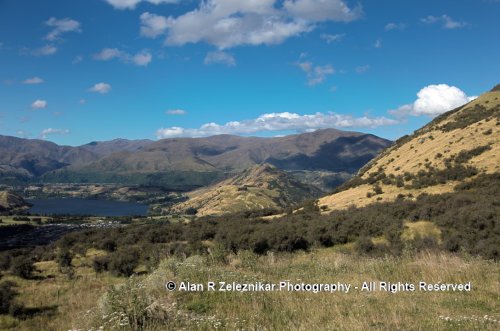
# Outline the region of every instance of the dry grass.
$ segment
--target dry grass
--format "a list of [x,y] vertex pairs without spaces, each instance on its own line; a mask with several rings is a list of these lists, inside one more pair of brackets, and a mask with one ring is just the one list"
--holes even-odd
[[52,261],[39,262],[34,265],[40,271],[38,279],[32,280],[27,280],[7,275],[1,280],[11,280],[17,283],[19,295],[16,299],[33,312],[33,317],[20,320],[4,317],[11,322],[3,324],[0,318],[0,329],[6,329],[10,325],[16,330],[68,330],[74,328],[77,321],[86,311],[94,307],[99,298],[110,285],[120,283],[124,280],[105,274],[96,274],[90,266],[92,256],[103,254],[93,250],[83,257],[78,255],[73,261],[75,275],[73,279],[69,279],[66,275],[60,273],[56,262]]
[[[305,253],[259,256],[246,252],[225,255],[224,262],[217,262],[215,258],[194,256],[185,260],[169,259],[162,262],[157,270],[150,275],[134,277],[129,280],[113,278],[105,275],[96,276],[84,263],[78,263],[76,279],[71,281],[58,274],[56,264],[48,261],[38,265],[45,276],[52,274],[56,277],[37,281],[20,281],[21,301],[31,307],[45,307],[57,304],[57,310],[52,314],[43,314],[24,321],[14,321],[16,330],[67,330],[71,329],[96,330],[102,325],[104,329],[130,330],[130,325],[119,326],[113,316],[122,316],[121,322],[128,320],[126,316],[149,316],[142,323],[145,330],[390,330],[453,330],[460,329],[497,330],[500,326],[500,264],[468,256],[461,257],[448,254],[427,252],[416,255],[406,254],[402,257],[371,258],[343,252],[348,248],[338,249],[323,249]],[[360,287],[363,282],[380,281],[412,283],[423,281],[430,283],[459,283],[472,282],[473,292],[364,292],[352,289],[349,293],[274,292],[168,292],[163,288],[167,280],[203,283],[210,281],[249,283],[258,281],[276,283],[286,280],[296,283],[347,283]],[[434,232],[423,221],[411,231]],[[112,290],[105,295],[110,284],[125,284]],[[12,320],[1,317],[0,325],[8,325]]]
[[[468,161],[466,165],[474,166],[482,173],[490,174],[500,171],[500,131],[496,125],[497,120],[491,118],[487,120],[481,120],[462,129],[443,132],[437,126],[401,145],[389,149],[373,162],[362,177],[366,179],[372,173],[377,173],[381,167],[387,176],[392,175],[397,176],[406,173],[415,174],[422,170],[426,171],[425,163],[437,169],[445,169],[445,164],[444,160],[463,151],[467,151],[482,146],[490,145],[491,149],[484,152]],[[363,185],[319,199],[318,205],[329,211],[336,209],[344,209],[351,205],[364,206],[376,201],[387,202],[394,201],[398,194],[412,194],[416,197],[420,193],[436,194],[447,193],[453,190],[454,182],[449,182],[443,185],[430,186],[420,190],[411,190],[384,185],[380,185],[384,193],[367,199],[367,193],[371,191],[372,185]],[[458,112],[454,114],[438,125],[440,126],[447,122],[452,121],[463,112],[471,111],[475,105],[483,105],[488,109],[492,109],[500,104],[500,92],[491,92],[483,95]],[[485,135],[484,133],[489,131],[492,133]]]
[[[237,255],[228,254],[219,262],[210,257],[193,257],[183,260],[170,259],[162,262],[157,270],[150,275],[134,277],[130,280],[95,274],[86,264],[91,256],[99,255],[103,252],[94,251],[74,261],[77,276],[73,281],[60,274],[55,262],[44,262],[36,264],[45,278],[41,280],[14,280],[19,283],[20,301],[30,308],[43,308],[40,314],[26,320],[19,321],[6,316],[0,316],[0,328],[22,330],[97,330],[101,325],[106,329],[130,330],[130,325],[118,326],[116,318],[113,325],[111,316],[125,316],[124,311],[133,316],[146,308],[149,318],[144,325],[145,330],[342,330],[449,330],[462,329],[497,330],[500,326],[500,264],[468,256],[460,257],[443,253],[422,253],[415,256],[408,254],[402,257],[370,258],[342,252],[349,248],[339,249],[323,249],[305,253],[257,256],[249,252],[241,252]],[[274,292],[168,292],[163,288],[167,280],[203,283],[210,281],[249,283],[260,281],[274,284],[286,280],[297,283],[347,283],[360,287],[363,282],[387,281],[417,284],[421,281],[432,283],[459,283],[472,282],[473,292],[364,292],[352,289],[349,293]],[[434,232],[424,221],[409,228],[413,233]],[[127,284],[105,295],[110,285]]]

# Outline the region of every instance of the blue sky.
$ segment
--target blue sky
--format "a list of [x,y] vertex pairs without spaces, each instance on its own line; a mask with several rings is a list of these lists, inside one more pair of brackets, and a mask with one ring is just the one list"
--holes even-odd
[[0,134],[50,140],[60,144],[77,145],[93,141],[117,138],[144,139],[210,135],[224,133],[247,135],[273,136],[331,127],[372,133],[390,139],[395,139],[420,127],[438,114],[462,104],[499,83],[500,74],[498,34],[500,30],[500,0],[381,1],[301,0],[93,0],[0,0]]

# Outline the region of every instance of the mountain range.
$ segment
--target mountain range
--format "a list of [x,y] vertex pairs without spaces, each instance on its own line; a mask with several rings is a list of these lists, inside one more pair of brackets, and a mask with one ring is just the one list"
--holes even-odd
[[46,182],[72,182],[76,183],[97,182],[156,185],[161,185],[189,189],[207,185],[258,164],[268,163],[282,170],[297,171],[322,171],[353,174],[382,150],[391,144],[390,141],[373,135],[330,129],[325,129],[307,133],[271,138],[220,135],[204,138],[175,138],[156,141],[119,139],[102,142],[93,142],[78,147],[60,146],[46,141],[0,136],[0,182],[8,183],[16,180]]

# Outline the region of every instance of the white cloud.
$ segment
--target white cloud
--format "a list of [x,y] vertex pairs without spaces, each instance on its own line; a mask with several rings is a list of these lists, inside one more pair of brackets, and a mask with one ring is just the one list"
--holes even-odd
[[420,19],[423,23],[430,24],[441,23],[443,28],[448,29],[453,29],[462,28],[468,25],[468,23],[464,22],[455,21],[449,16],[445,14],[444,14],[440,16],[434,16],[430,15],[425,18]]
[[71,132],[67,129],[60,129],[48,128],[41,131],[40,136],[42,139],[46,139],[49,135],[66,135],[70,133]]
[[32,51],[34,52],[31,53],[36,56],[45,56],[52,55],[56,53],[58,49],[55,46],[51,45],[46,45]]
[[96,84],[88,90],[91,92],[94,92],[102,94],[105,94],[111,91],[112,88],[110,84],[105,83],[101,82]]
[[114,8],[123,10],[124,9],[135,9],[136,5],[142,2],[146,2],[151,3],[156,5],[164,3],[167,4],[177,3],[181,1],[179,0],[103,0],[105,1],[114,7]]
[[424,115],[432,117],[436,116],[440,114],[458,107],[476,98],[476,96],[467,96],[465,92],[454,86],[450,86],[446,84],[440,84],[436,85],[430,85],[423,88],[417,93],[417,100],[410,104],[401,105],[397,110],[390,110],[389,113],[400,117],[408,116],[406,115],[419,116]]
[[345,36],[344,32],[343,34],[321,34],[321,39],[323,39],[329,44],[334,42],[338,42],[342,40]]
[[45,81],[41,78],[36,76],[35,77],[29,78],[23,81],[24,84],[40,84],[44,82]]
[[399,30],[403,30],[405,29],[407,25],[404,23],[388,23],[385,27],[385,31]]
[[236,65],[236,61],[234,57],[230,54],[226,52],[220,51],[216,51],[212,52],[208,52],[204,60],[205,65],[206,64],[224,64],[227,66],[234,66]]
[[59,39],[60,35],[65,33],[74,31],[75,32],[81,32],[81,24],[77,21],[69,18],[57,19],[52,17],[44,23],[54,29],[46,35],[45,39],[52,41]]
[[329,20],[347,22],[360,18],[362,14],[362,9],[360,5],[351,9],[347,6],[345,2],[340,0],[286,0],[284,3],[284,8],[295,17],[313,21],[324,21]]
[[107,61],[117,59],[124,63],[132,63],[138,66],[147,66],[152,60],[152,54],[147,50],[143,50],[139,52],[134,55],[129,54],[116,48],[104,48],[98,53],[93,55],[93,59],[101,61]]
[[79,102],[79,104],[84,105],[86,104],[86,100],[84,99],[80,99]]
[[48,104],[46,100],[37,99],[31,104],[31,108],[36,110],[37,109],[42,109],[46,108]]
[[251,134],[259,132],[286,131],[292,130],[297,132],[312,131],[317,129],[332,128],[376,127],[397,124],[399,121],[383,117],[372,118],[366,117],[353,117],[349,115],[344,115],[332,113],[318,113],[307,115],[301,115],[294,113],[285,112],[281,113],[274,113],[264,114],[254,119],[239,121],[233,121],[220,125],[216,123],[207,123],[196,129],[177,127],[161,128],[156,131],[156,135],[159,139],[177,137],[200,137],[221,134]]
[[141,26],[140,31],[141,35],[150,38],[155,38],[165,33],[169,26],[168,21],[166,17],[154,14],[148,12],[144,12],[140,17],[141,22]]
[[169,45],[183,45],[189,43],[204,42],[216,46],[221,50],[241,45],[265,45],[278,44],[289,38],[313,30],[316,22],[328,20],[341,21],[350,21],[359,17],[360,7],[351,9],[341,0],[311,0],[285,1],[282,7],[277,7],[280,2],[275,0],[207,0],[201,2],[198,8],[177,17],[165,17],[147,13],[141,14],[141,35],[154,38],[163,34],[167,35],[165,43]]
[[170,109],[172,110],[168,110],[167,109],[166,114],[171,115],[184,115],[188,113],[184,110],[180,109]]
[[329,64],[321,66],[314,66],[312,62],[307,61],[305,62],[298,62],[297,65],[300,68],[307,74],[308,82],[308,86],[314,86],[324,82],[327,76],[335,73],[335,69]]
[[374,44],[374,47],[377,48],[381,48],[382,46],[382,41],[381,39],[377,39]]
[[357,73],[362,74],[362,73],[366,73],[371,67],[370,65],[361,65],[363,66],[359,66],[355,69]]
[[93,58],[97,60],[106,61],[116,58],[120,58],[124,55],[123,54],[119,49],[115,48],[103,48],[100,53],[94,54]]
[[147,66],[152,60],[152,54],[145,50],[142,51],[136,54],[132,57],[132,61],[135,65],[140,66]]

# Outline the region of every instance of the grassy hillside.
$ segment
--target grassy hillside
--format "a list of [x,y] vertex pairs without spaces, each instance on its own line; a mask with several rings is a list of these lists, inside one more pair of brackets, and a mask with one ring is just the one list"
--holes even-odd
[[325,211],[347,208],[351,205],[362,206],[375,202],[395,201],[398,197],[414,198],[423,193],[436,194],[452,192],[456,184],[469,181],[482,174],[491,174],[500,172],[500,91],[495,89],[482,95],[470,103],[441,115],[413,134],[402,138],[363,168],[358,175],[340,188],[338,193],[319,199],[319,205]]
[[230,178],[211,186],[188,193],[189,200],[176,205],[171,209],[175,212],[185,212],[190,210],[198,216],[216,215],[249,211],[260,211],[264,210],[275,211],[291,206],[308,199],[312,199],[320,195],[321,191],[312,186],[307,185],[302,183],[273,166],[268,164],[264,164],[252,167]]

